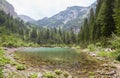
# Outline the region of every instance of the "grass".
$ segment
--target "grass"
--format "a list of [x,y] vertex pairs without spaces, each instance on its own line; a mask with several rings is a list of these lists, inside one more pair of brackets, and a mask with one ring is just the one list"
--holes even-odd
[[16,66],[16,69],[19,70],[25,70],[26,67],[24,65],[20,64]]
[[110,52],[100,51],[102,52],[98,52],[98,56],[105,57],[111,57],[111,53]]
[[3,78],[3,70],[4,69],[0,68],[0,78]]
[[8,63],[10,63],[10,59],[9,59],[4,56],[5,54],[4,50],[2,50],[4,49],[0,47],[0,78],[3,78],[3,66]]
[[35,73],[31,75],[30,78],[37,78],[39,76],[37,75],[39,74]]
[[56,78],[55,74],[54,74],[50,72],[47,72],[43,74],[43,78]]
[[96,46],[93,44],[91,44],[86,47],[91,51],[95,51],[96,50]]
[[65,71],[64,70],[63,74],[65,78],[67,78],[69,75],[69,73]]
[[60,70],[55,70],[54,72],[58,75],[62,74],[62,71]]

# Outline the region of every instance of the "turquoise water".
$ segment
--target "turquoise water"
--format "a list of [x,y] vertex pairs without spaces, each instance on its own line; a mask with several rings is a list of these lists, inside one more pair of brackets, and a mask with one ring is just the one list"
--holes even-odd
[[36,60],[43,60],[41,59],[45,60],[43,59],[49,60],[60,61],[64,61],[77,60],[78,56],[78,53],[75,52],[75,50],[68,48],[27,48],[25,49],[16,51],[18,52],[16,53],[20,56],[25,57],[23,58],[27,57],[25,58],[31,57],[35,59]]
[[74,50],[75,49],[67,48],[27,48],[20,50],[16,51],[16,55],[20,57],[22,60],[28,62],[26,63],[30,63],[34,65],[56,65],[67,66],[65,67],[69,66],[78,65],[81,63],[89,62],[87,61],[83,61],[88,59],[87,58],[86,55],[82,54],[81,52],[79,53]]

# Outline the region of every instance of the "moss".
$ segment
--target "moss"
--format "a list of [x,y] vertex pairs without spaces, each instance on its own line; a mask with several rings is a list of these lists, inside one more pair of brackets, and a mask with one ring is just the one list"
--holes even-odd
[[95,75],[95,73],[93,72],[89,72],[90,77],[91,76]]
[[91,51],[95,51],[96,50],[96,46],[93,44],[91,44],[86,47]]
[[25,70],[25,66],[21,64],[19,65],[17,65],[16,68],[18,70]]
[[31,75],[30,78],[37,78],[39,76],[37,75],[39,74],[35,73]]
[[0,66],[0,78],[3,78],[3,70]]
[[55,70],[54,72],[58,75],[62,74],[62,71],[60,70]]
[[43,78],[56,78],[55,74],[54,74],[50,72],[47,72],[43,74]]
[[63,74],[65,78],[67,78],[69,75],[69,73],[65,71],[64,70]]

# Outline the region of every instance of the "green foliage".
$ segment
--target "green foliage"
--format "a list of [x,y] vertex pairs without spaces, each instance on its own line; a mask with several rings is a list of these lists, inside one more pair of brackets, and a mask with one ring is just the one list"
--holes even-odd
[[110,52],[101,51],[96,55],[100,56],[105,57],[112,57],[112,53]]
[[62,71],[60,70],[55,70],[54,72],[58,75],[62,74]]
[[65,78],[67,78],[69,75],[69,73],[65,71],[64,70],[63,74]]
[[95,75],[95,73],[93,72],[89,72],[90,77],[91,76]]
[[120,37],[115,35],[114,33],[113,36],[111,40],[110,39],[111,47],[112,48],[119,49],[120,47]]
[[[88,19],[88,23],[85,18],[84,22],[84,26],[82,27],[81,28],[81,29],[78,35],[78,40],[81,40],[77,42],[81,42],[82,45],[84,43],[85,45],[91,43],[102,42],[100,43],[104,46],[109,45],[105,43],[109,42],[107,40],[110,36],[111,38],[112,33],[115,33],[116,29],[116,27],[118,27],[117,29],[118,31],[120,26],[119,23],[119,15],[120,17],[119,13],[120,15],[119,10],[120,6],[119,2],[120,2],[119,0],[97,0],[98,4],[97,3],[95,14],[92,8],[90,11],[90,15]],[[114,1],[115,3],[115,8],[114,5]],[[114,13],[115,11],[115,15]]]
[[43,74],[43,77],[48,78],[56,78],[56,77],[53,73],[49,72],[47,72]]
[[120,0],[115,0],[114,6],[115,6],[114,10],[114,14],[113,17],[114,15],[115,25],[117,30],[116,30],[119,35],[120,35]]
[[99,42],[95,44],[97,48],[98,47],[102,47],[102,44]]
[[96,46],[93,44],[91,44],[86,47],[91,51],[95,51],[96,50]]
[[[118,54],[118,56],[116,57],[116,60],[120,61],[120,53]],[[120,52],[120,51],[119,51]]]
[[3,70],[0,66],[0,78],[3,78]]
[[113,54],[114,58],[117,58],[115,59],[120,61],[120,37],[115,35],[114,33],[113,36],[111,40],[110,39],[111,47],[111,48],[115,49],[115,52]]
[[2,66],[10,62],[10,60],[4,56],[4,52],[3,48],[0,47],[0,66]]
[[38,78],[38,74],[35,73],[31,75],[30,78]]
[[3,66],[11,61],[10,60],[10,59],[7,58],[3,55],[5,54],[3,48],[0,47],[0,78],[3,78],[3,70],[2,66]]
[[19,63],[16,67],[17,70],[25,70],[26,67],[24,65],[20,64]]

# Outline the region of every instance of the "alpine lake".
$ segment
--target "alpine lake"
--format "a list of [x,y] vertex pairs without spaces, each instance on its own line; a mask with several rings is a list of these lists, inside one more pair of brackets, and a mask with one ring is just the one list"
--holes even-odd
[[74,49],[70,48],[63,48],[57,47],[53,48],[45,47],[42,47],[38,48],[28,48],[20,49],[15,52],[15,55],[21,59],[18,60],[21,60],[25,64],[29,65],[33,67],[37,67],[41,68],[45,67],[43,68],[51,70],[59,69],[66,70],[70,72],[77,72],[79,69],[79,71],[82,70],[94,70],[98,67],[101,62],[100,62],[87,54],[83,52],[80,52]]

